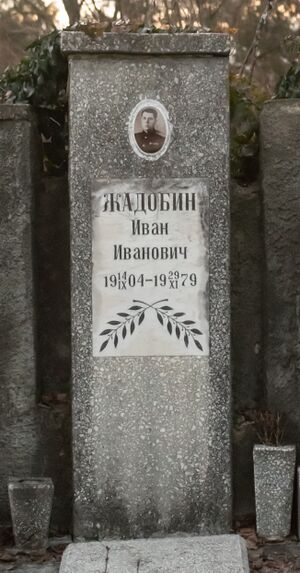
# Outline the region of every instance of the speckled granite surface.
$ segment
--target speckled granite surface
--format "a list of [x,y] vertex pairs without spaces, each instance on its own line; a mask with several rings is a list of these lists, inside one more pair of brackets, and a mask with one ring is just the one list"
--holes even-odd
[[238,573],[249,573],[248,559],[245,541],[237,535],[222,535],[206,537],[170,537],[166,539],[157,539],[102,543],[97,542],[73,544],[68,547],[63,556],[59,573],[98,573],[99,569],[104,570],[107,564],[109,572],[128,573],[135,571],[142,573]]
[[[81,41],[76,45],[76,36],[63,36],[63,47],[70,53],[70,178],[72,278],[73,393],[74,494],[75,498],[74,521],[75,535],[80,538],[95,538],[110,534],[130,536],[181,530],[214,533],[228,531],[231,522],[230,405],[230,350],[228,153],[228,52],[223,45],[219,58],[199,46],[193,55],[185,55],[179,38],[166,35],[161,42],[153,37],[140,40],[139,55],[133,55],[131,37],[104,39],[93,45],[93,55],[86,53]],[[92,358],[91,243],[91,191],[94,181],[102,178],[137,179],[158,178],[200,178],[208,184],[210,229],[209,244],[209,303],[210,357],[158,357]],[[162,102],[168,112],[173,129],[169,148],[159,160],[149,162],[133,152],[128,136],[128,117],[138,102],[147,98]],[[204,42],[216,42],[207,34]],[[158,53],[150,54],[154,46]]]

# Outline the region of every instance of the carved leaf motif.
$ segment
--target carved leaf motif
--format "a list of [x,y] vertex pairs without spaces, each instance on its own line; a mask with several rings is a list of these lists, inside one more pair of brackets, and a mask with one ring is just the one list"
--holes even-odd
[[163,319],[160,313],[157,312],[157,316],[158,320],[160,323],[161,324],[163,325]]
[[196,346],[197,346],[199,350],[203,351],[203,348],[201,344],[198,340],[194,339],[194,342]]
[[[174,332],[178,340],[183,336],[183,340],[186,347],[188,347],[191,339],[199,350],[203,351],[202,345],[195,337],[203,334],[198,328],[192,328],[196,323],[192,320],[178,320],[187,313],[182,312],[169,313],[175,309],[169,306],[164,306],[160,307],[154,306],[159,303],[148,304],[142,301],[134,301],[142,304],[142,306],[133,305],[128,310],[136,311],[134,315],[131,315],[126,312],[120,312],[116,314],[123,319],[122,321],[114,320],[109,321],[108,324],[117,327],[103,330],[100,334],[100,336],[108,335],[108,337],[101,346],[100,352],[104,350],[111,339],[116,349],[120,339],[125,339],[129,330],[131,336],[136,329],[135,318],[137,321],[137,326],[144,322],[146,310],[153,309],[156,313],[157,319],[162,326],[166,325],[170,336]],[[164,317],[166,320],[164,323]]]
[[100,348],[100,352],[104,350],[106,347],[108,343],[109,339],[108,339],[104,341]]
[[107,329],[103,331],[102,331],[99,336],[101,336],[109,334],[112,330],[113,329]]

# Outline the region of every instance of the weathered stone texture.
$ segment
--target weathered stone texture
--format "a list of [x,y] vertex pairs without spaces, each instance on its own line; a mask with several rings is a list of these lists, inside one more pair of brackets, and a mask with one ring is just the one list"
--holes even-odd
[[262,209],[261,193],[258,182],[247,186],[242,186],[232,180],[231,185],[231,302],[232,324],[232,368],[234,408],[236,413],[255,407],[262,397],[263,393],[262,380],[263,376],[262,369],[263,354],[262,343],[262,300],[263,284],[262,280],[263,264]]
[[251,410],[260,406],[264,394],[263,379],[262,319],[263,263],[262,204],[259,182],[243,186],[231,180],[231,312],[233,406],[234,411],[233,446],[233,462],[234,516],[238,518],[254,515],[253,457],[252,452],[256,436],[251,417]]
[[37,154],[34,127],[34,120],[28,106],[1,106],[0,111],[0,150],[1,192],[0,257],[1,274],[0,285],[0,313],[1,317],[0,338],[0,389],[1,393],[0,416],[0,449],[2,462],[0,468],[0,505],[3,522],[8,520],[7,476],[12,475],[32,475],[36,468],[39,439],[37,425],[37,414],[35,405],[36,389],[36,371],[34,333],[34,307],[33,274],[32,228],[34,176],[34,163],[30,160]]
[[63,32],[61,44],[63,51],[68,54],[77,53],[94,54],[92,53],[129,54],[172,54],[221,55],[229,55],[230,47],[230,37],[226,34],[221,33],[169,34],[165,33],[155,34],[140,34],[134,33],[128,34],[106,33],[102,36],[92,38],[87,34],[83,32]]
[[[225,57],[184,57],[184,52],[173,57],[164,54],[165,46],[160,46],[160,56],[150,56],[153,34],[149,36],[139,57],[132,55],[129,36],[125,55],[103,56],[103,47],[99,47],[99,56],[78,53],[70,55],[70,163],[72,282],[74,470],[75,506],[75,534],[90,537],[111,532],[136,535],[147,530],[189,530],[217,532],[229,530],[231,518],[230,413],[230,326],[229,273],[228,130],[228,63]],[[208,183],[210,202],[210,312],[211,352],[208,371],[208,359],[157,358],[93,359],[91,349],[91,215],[90,194],[93,181],[105,178],[201,178]],[[173,128],[172,140],[167,153],[156,162],[141,160],[130,147],[127,129],[128,118],[133,107],[144,98],[158,99],[167,108]],[[98,417],[105,432],[99,433]],[[172,417],[168,410],[170,404],[175,409]],[[145,419],[146,432],[140,431]]]
[[295,446],[277,446],[255,445],[253,453],[255,486],[256,518],[256,529],[259,536],[274,540],[283,538],[288,536],[290,532],[291,522],[292,503],[294,486],[296,451]]
[[106,570],[106,564],[110,573],[130,573],[136,570],[145,573],[249,573],[248,559],[245,541],[237,535],[221,535],[206,537],[170,537],[166,539],[156,539],[125,541],[113,541],[105,543],[96,542],[71,544],[66,550],[63,556],[59,573],[96,573],[100,570]]
[[286,414],[285,439],[299,442],[300,423],[299,412],[300,387],[299,383],[300,361],[299,333],[300,323],[300,297],[299,293],[300,275],[300,106],[300,100],[275,100],[265,104],[261,117],[261,155],[262,185],[264,205],[264,234],[266,263],[265,274],[265,338],[264,342],[265,354],[266,395],[268,406]]
[[297,467],[297,472],[296,476],[297,482],[296,488],[297,494],[297,530],[298,542],[300,539],[300,466]]
[[36,214],[35,235],[36,269],[38,279],[36,283],[37,334],[37,362],[39,395],[45,395],[45,400],[50,399],[58,393],[61,395],[69,390],[70,382],[71,341],[70,312],[70,244],[68,182],[67,177],[48,177],[43,179],[43,185],[36,195],[35,208]]
[[51,527],[56,531],[70,531],[72,526],[72,475],[71,442],[70,381],[71,358],[70,337],[70,275],[68,182],[66,177],[43,177],[43,184],[36,195],[35,208],[35,229],[36,279],[37,390],[39,409],[40,437],[40,467],[43,475],[51,476],[55,485]]
[[35,552],[45,551],[48,545],[48,537],[53,495],[53,483],[51,479],[47,478],[24,479],[22,478],[10,478],[8,484],[8,490],[13,526],[13,530],[16,548],[21,551]]
[[[29,476],[47,475],[52,477],[55,485],[52,526],[57,532],[71,529],[71,452],[70,441],[71,425],[68,393],[70,369],[69,253],[68,192],[66,179],[44,180],[43,186],[38,178],[40,149],[40,142],[34,128],[35,119],[29,106],[0,106],[1,223],[0,260],[1,268],[0,291],[1,320],[0,337],[0,383],[1,391],[0,420],[0,449],[2,462],[0,469],[0,526],[7,526],[10,522],[10,515],[7,490],[7,478],[11,476]],[[40,354],[36,360],[36,350]]]

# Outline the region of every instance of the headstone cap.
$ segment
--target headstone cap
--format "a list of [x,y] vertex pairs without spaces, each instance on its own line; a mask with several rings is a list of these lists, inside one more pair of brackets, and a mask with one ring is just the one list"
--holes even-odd
[[61,48],[64,53],[69,54],[110,54],[153,55],[176,54],[193,55],[198,56],[205,55],[228,56],[230,49],[230,36],[225,33],[212,33],[208,32],[198,33],[152,33],[148,34],[144,33],[104,33],[101,37],[91,38],[87,33],[80,31],[63,31],[61,37]]

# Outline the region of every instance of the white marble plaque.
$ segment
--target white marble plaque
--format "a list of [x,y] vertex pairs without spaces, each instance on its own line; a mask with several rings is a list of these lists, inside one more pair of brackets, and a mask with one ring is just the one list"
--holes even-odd
[[168,356],[189,355],[201,357],[209,355],[208,280],[209,224],[208,194],[205,184],[197,179],[140,180],[123,180],[99,181],[95,183],[92,196],[93,260],[92,286],[93,292],[93,353],[94,357],[109,356]]

